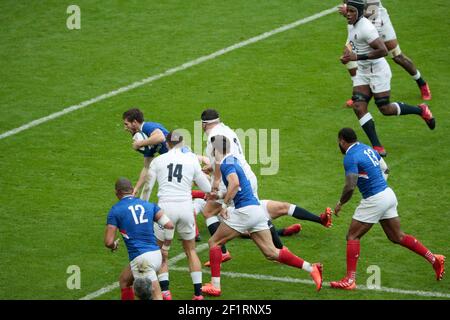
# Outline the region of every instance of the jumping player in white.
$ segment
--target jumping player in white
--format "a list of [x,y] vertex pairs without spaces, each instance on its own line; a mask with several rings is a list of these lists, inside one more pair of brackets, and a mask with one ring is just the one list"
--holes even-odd
[[[431,100],[431,92],[427,83],[422,77],[420,72],[416,67],[411,59],[406,56],[401,50],[397,38],[395,31],[386,8],[382,5],[381,0],[365,0],[365,6],[364,15],[376,28],[380,36],[384,42],[389,52],[395,63],[399,65],[406,71],[407,71],[416,82],[421,92],[422,100]],[[357,71],[357,63],[351,60],[346,66],[351,76],[354,77]],[[339,7],[339,12],[344,16],[346,16],[347,0],[344,0],[344,4]],[[353,103],[351,99],[347,101],[347,106],[351,107]]]
[[391,71],[388,63],[384,58],[388,53],[386,46],[380,37],[375,27],[368,19],[364,17],[364,11],[365,5],[363,0],[349,0],[347,3],[346,15],[349,26],[348,41],[350,48],[346,48],[344,54],[341,58],[341,63],[346,64],[351,61],[356,61],[358,65],[358,69],[356,75],[352,78],[353,84],[353,109],[362,127],[369,139],[373,147],[382,156],[386,156],[387,154],[385,149],[379,141],[372,116],[368,111],[368,104],[373,95],[375,103],[382,114],[387,116],[416,114],[423,119],[432,131],[435,127],[435,120],[428,106],[423,103],[417,106],[412,106],[402,102],[390,102],[390,89]]

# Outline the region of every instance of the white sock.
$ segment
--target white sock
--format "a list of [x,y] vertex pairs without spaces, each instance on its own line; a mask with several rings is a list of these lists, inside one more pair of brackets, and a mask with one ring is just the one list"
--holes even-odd
[[396,106],[397,110],[397,116],[400,116],[401,114],[401,109],[398,103],[394,102],[395,103],[391,103]]
[[418,69],[416,75],[412,76],[414,80],[418,80],[421,76],[421,74],[419,70]]
[[212,285],[216,288],[220,289],[221,288],[220,285],[220,277],[212,277],[211,280]]
[[219,222],[219,218],[218,220],[217,216],[214,216],[210,217],[206,219],[206,223],[207,227],[217,222]]
[[312,267],[310,263],[305,261],[303,263],[302,269],[308,272],[309,273],[313,272],[312,271]]
[[289,206],[288,215],[292,216],[295,210],[296,206],[297,205],[292,204]]
[[158,281],[168,281],[169,279],[169,273],[167,272],[163,273],[162,273],[158,275]]
[[192,281],[193,284],[197,284],[200,283],[201,285],[202,281],[202,272],[200,271],[196,271],[198,272],[192,272],[190,273]]
[[373,119],[370,113],[369,112],[366,114],[360,119],[359,120],[361,127],[366,123],[372,119]]

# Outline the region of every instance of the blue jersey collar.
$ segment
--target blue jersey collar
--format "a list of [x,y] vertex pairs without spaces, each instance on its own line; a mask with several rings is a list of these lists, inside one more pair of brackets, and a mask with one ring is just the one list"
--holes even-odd
[[353,144],[347,149],[346,154],[348,154],[349,150],[354,146],[359,144],[359,142],[356,142]]

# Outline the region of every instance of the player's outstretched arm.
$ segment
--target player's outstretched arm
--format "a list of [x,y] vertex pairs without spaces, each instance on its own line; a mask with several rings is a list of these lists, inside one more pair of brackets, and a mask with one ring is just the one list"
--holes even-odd
[[136,196],[138,192],[141,188],[147,178],[148,173],[150,166],[151,163],[153,159],[153,157],[144,157],[144,166],[142,170],[141,171],[140,176],[138,180],[135,185],[133,192],[133,196]]

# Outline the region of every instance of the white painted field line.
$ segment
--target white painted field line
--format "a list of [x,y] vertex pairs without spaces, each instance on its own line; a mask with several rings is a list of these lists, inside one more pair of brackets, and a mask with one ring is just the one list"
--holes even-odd
[[[94,299],[98,297],[119,287],[119,282],[116,282],[112,284],[104,287],[79,299],[80,300],[90,300]],[[179,261],[185,258],[186,258],[184,251],[176,256],[170,259],[169,260],[169,266],[173,265]],[[206,243],[200,245],[196,247],[196,252],[200,252],[208,248],[208,244]],[[169,271],[170,269],[173,267],[170,267]]]
[[[299,283],[303,284],[316,285],[312,280],[300,279],[288,277],[278,277],[266,275],[250,274],[245,273],[223,272],[221,270],[221,275],[226,276],[233,278],[244,278],[260,280],[273,281],[292,283]],[[406,290],[395,288],[382,287],[379,289],[371,289],[363,285],[358,285],[357,290],[363,290],[375,292],[385,292],[399,294],[421,296],[425,297],[429,297],[450,298],[450,294],[448,293],[422,291]],[[184,267],[172,267],[171,270],[174,271],[188,271],[188,268]],[[323,282],[323,287],[329,287],[329,282]],[[210,273],[210,272],[203,270],[204,273]]]
[[227,53],[254,43],[268,38],[276,34],[286,31],[315,20],[334,12],[337,11],[337,7],[333,7],[310,16],[259,35],[219,50],[211,54],[194,59],[176,67],[169,69],[162,73],[155,75],[149,77],[93,98],[82,102],[79,104],[68,107],[62,110],[32,121],[19,127],[0,134],[0,140],[16,134],[41,124],[60,117],[72,112],[86,107],[106,99],[142,86],[173,74],[187,69],[207,61],[211,60]]

